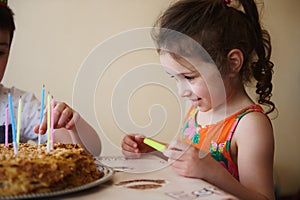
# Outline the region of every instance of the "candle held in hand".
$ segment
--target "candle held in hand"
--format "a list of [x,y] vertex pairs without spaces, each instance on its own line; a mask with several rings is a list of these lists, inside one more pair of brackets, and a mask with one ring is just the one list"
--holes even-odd
[[166,145],[160,143],[155,141],[148,138],[145,138],[143,141],[144,143],[161,152],[162,152],[167,148]]

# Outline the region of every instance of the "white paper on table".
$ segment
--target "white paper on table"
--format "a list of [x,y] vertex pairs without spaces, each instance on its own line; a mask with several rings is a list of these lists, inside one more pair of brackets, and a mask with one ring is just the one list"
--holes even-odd
[[112,168],[116,171],[122,171],[132,173],[142,173],[154,171],[161,169],[167,166],[168,166],[168,162],[165,160],[154,155],[146,155],[141,158],[137,159],[130,159],[126,158],[123,156],[110,156],[96,157],[96,162],[99,162],[99,164],[102,164]]

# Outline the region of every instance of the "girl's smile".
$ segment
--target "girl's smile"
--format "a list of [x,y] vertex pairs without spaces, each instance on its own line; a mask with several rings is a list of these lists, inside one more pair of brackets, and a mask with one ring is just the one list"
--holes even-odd
[[190,99],[190,100],[194,106],[200,106],[202,101],[201,100],[203,99],[199,98],[197,99]]
[[[200,111],[205,112],[211,110],[214,106],[222,104],[224,102],[224,98],[219,98],[219,93],[224,94],[221,90],[223,91],[225,89],[216,84],[218,76],[216,76],[215,72],[218,71],[214,69],[215,66],[204,62],[199,59],[191,59],[192,64],[186,60],[182,58],[176,58],[169,53],[165,52],[160,52],[160,61],[163,66],[165,70],[170,76],[176,80],[178,90],[178,94],[182,97],[188,99],[194,106],[198,106]],[[208,85],[213,86],[209,88]],[[197,69],[193,66],[197,66]]]

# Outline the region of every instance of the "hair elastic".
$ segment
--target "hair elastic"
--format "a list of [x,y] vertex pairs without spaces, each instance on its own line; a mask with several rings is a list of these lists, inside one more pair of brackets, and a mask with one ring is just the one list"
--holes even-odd
[[229,7],[231,7],[235,9],[244,13],[245,13],[245,11],[240,1],[238,0],[224,0],[225,4]]
[[231,0],[224,0],[225,4],[228,5],[231,3]]

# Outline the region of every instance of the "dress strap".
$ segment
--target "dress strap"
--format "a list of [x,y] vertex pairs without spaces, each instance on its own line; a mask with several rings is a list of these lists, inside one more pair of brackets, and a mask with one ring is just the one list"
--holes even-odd
[[238,114],[232,127],[226,143],[227,143],[226,148],[227,153],[229,150],[231,141],[233,134],[234,133],[239,122],[246,114],[253,112],[259,112],[264,113],[263,109],[258,105],[253,106],[255,107],[251,106],[250,108],[247,108],[239,114]]

